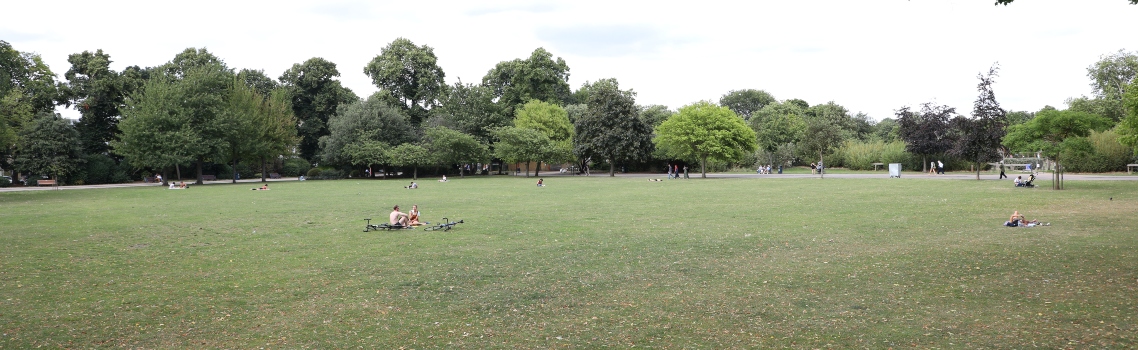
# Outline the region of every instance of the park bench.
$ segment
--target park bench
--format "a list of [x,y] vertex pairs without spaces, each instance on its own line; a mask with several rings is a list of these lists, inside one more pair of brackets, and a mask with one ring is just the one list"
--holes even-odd
[[37,185],[40,186],[52,186],[57,184],[56,180],[46,179],[42,180],[37,181]]
[[205,181],[216,181],[217,179],[215,175],[202,175],[202,180]]
[[1138,168],[1138,164],[1127,164],[1127,170],[1128,174],[1132,173],[1132,168]]
[[269,176],[270,179],[280,179],[281,177],[282,176],[278,173],[270,173]]

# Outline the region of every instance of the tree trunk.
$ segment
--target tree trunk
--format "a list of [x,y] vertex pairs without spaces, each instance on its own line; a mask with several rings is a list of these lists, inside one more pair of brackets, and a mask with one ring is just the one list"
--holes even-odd
[[534,176],[537,177],[539,176],[540,166],[542,162],[541,161],[537,161],[536,165],[535,172]]
[[528,179],[529,175],[529,162],[528,160],[525,164],[525,175]]
[[198,156],[196,164],[196,184],[200,185],[204,184],[203,175],[203,169],[204,157]]
[[928,166],[929,163],[927,161],[927,156],[923,155],[922,156],[922,173],[923,173],[927,174],[928,170],[927,166]]
[[182,179],[182,175],[180,171],[180,165],[178,164],[176,164],[176,171],[179,181],[183,180]]
[[823,160],[824,156],[822,151],[820,151],[819,154],[820,159],[818,163],[819,164],[818,169],[818,173],[819,171],[820,178],[824,178],[824,172],[825,164],[824,166]]
[[237,160],[235,156],[235,152],[232,152],[233,156],[234,154],[234,159],[232,163],[232,169],[231,167],[232,172],[231,183],[236,183],[238,176],[238,172],[236,168]]
[[413,180],[417,180],[417,166],[413,166]]
[[261,171],[262,176],[261,178],[262,182],[267,182],[266,175],[267,177],[267,167],[266,163],[265,158],[263,155],[261,158],[261,165],[262,173]]
[[979,180],[980,180],[980,162],[976,162],[975,164],[976,170],[976,179]]
[[702,158],[701,156],[701,178],[706,178],[706,168],[707,156],[703,156]]
[[610,158],[608,161],[610,165],[610,171],[609,173],[610,177],[615,177],[615,162]]
[[162,186],[168,186],[169,178],[168,173],[168,169],[163,167],[162,172]]

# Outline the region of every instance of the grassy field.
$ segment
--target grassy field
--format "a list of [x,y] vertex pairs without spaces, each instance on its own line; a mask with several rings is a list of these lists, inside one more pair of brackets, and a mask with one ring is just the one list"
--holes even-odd
[[[660,182],[596,176],[546,179],[549,187],[535,188],[533,179],[506,177],[455,179],[446,184],[424,179],[419,190],[402,190],[407,181],[351,180],[274,183],[271,191],[249,191],[249,184],[200,186],[186,190],[140,188],[0,193],[0,348],[64,347],[205,348],[592,348],[604,346],[662,348],[1049,348],[1138,348],[1138,184],[1128,181],[1068,182],[1068,190],[1016,189],[996,181],[900,179],[698,179]],[[427,222],[445,217],[466,221],[450,232],[362,232],[365,218],[385,218],[393,205],[420,205]],[[1009,229],[1000,226],[1014,209],[1053,226]]]

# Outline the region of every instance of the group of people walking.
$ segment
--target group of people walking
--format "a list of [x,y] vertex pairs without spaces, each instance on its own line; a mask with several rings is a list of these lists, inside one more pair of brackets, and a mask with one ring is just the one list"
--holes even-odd
[[[666,166],[668,171],[668,179],[679,179],[681,175],[681,170],[678,164],[670,164]],[[682,175],[685,179],[689,178],[688,173],[688,168],[686,165],[682,167]]]
[[940,174],[944,174],[944,165],[942,161],[936,160],[938,161],[930,162],[930,168],[929,172],[931,175]]

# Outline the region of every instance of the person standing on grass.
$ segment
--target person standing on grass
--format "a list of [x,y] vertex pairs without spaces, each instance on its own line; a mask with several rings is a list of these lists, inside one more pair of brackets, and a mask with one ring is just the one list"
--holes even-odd
[[1000,170],[999,178],[997,179],[1002,179],[1007,178],[1006,174],[1005,173],[1005,167],[1003,162],[1002,160],[999,164],[999,172]]

